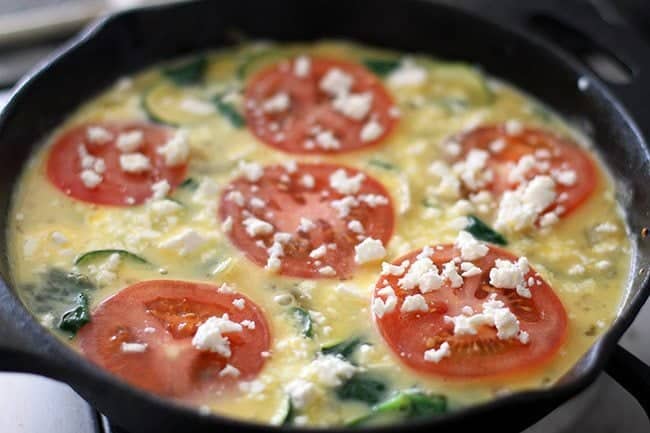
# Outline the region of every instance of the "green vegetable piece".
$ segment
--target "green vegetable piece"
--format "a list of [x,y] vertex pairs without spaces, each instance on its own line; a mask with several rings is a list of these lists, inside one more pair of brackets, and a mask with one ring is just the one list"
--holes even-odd
[[424,207],[437,209],[440,207],[428,198],[424,198],[421,203]]
[[283,426],[292,424],[295,416],[295,411],[290,397],[288,397],[284,400],[282,405],[276,414],[272,417],[271,422],[272,425]]
[[386,418],[413,419],[438,415],[447,412],[447,400],[445,396],[436,394],[426,394],[420,391],[414,390],[408,390],[400,393],[374,406],[369,414],[351,421],[346,425],[355,427],[377,421]]
[[387,386],[384,382],[369,375],[363,374],[356,374],[335,390],[337,397],[342,400],[355,400],[364,402],[370,405],[378,403],[385,395],[387,388]]
[[367,58],[362,61],[365,67],[380,77],[384,77],[391,73],[394,70],[399,67],[400,61],[399,59],[373,58]]
[[397,166],[393,164],[383,160],[375,158],[368,160],[368,164],[385,170],[398,170]]
[[117,249],[103,249],[99,250],[95,250],[84,253],[78,256],[74,261],[74,265],[83,265],[88,264],[93,261],[99,259],[105,258],[113,254],[118,254],[122,259],[131,261],[131,262],[143,264],[151,264],[150,262],[140,256],[125,250]]
[[90,315],[88,298],[85,293],[81,292],[76,296],[76,306],[72,309],[65,312],[62,316],[58,326],[62,330],[70,333],[74,335],[86,324],[90,321]]
[[499,233],[494,230],[477,217],[473,215],[468,215],[469,224],[466,226],[465,230],[472,234],[476,238],[488,242],[500,245],[507,245],[507,241],[505,237]]
[[194,179],[190,177],[181,182],[179,185],[180,188],[184,188],[193,191],[197,189],[199,185],[197,181]]
[[313,322],[309,312],[302,308],[298,307],[293,307],[290,311],[296,320],[299,326],[299,329],[304,336],[309,338],[313,338]]
[[362,341],[360,337],[353,337],[345,340],[336,344],[328,346],[323,346],[321,349],[321,353],[328,355],[339,355],[344,358],[349,359],[353,354],[358,346]]
[[220,115],[221,115],[230,122],[231,125],[236,128],[243,128],[246,122],[245,119],[239,111],[230,103],[226,102],[221,97],[217,97],[214,99],[214,103]]
[[195,84],[199,82],[203,79],[204,74],[207,64],[207,59],[202,56],[196,58],[177,66],[174,66],[163,69],[162,74],[177,85],[182,86]]

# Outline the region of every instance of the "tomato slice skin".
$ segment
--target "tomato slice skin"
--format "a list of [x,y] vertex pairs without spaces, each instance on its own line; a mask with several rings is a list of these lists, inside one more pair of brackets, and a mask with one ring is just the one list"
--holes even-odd
[[[381,240],[385,246],[392,236],[394,225],[394,212],[390,195],[378,181],[366,174],[359,191],[353,196],[358,197],[368,194],[377,195],[387,198],[387,203],[373,207],[359,199],[359,205],[351,208],[348,216],[341,218],[330,202],[347,197],[330,187],[329,178],[335,171],[343,169],[351,177],[360,174],[360,170],[331,164],[297,164],[296,170],[292,174],[282,165],[266,166],[262,177],[253,184],[243,177],[237,178],[225,188],[220,200],[219,217],[222,222],[231,217],[232,227],[228,234],[231,242],[256,264],[265,267],[269,256],[268,249],[273,243],[273,234],[250,237],[243,222],[248,214],[273,224],[275,232],[283,232],[292,234],[292,241],[285,245],[280,268],[277,272],[282,275],[305,278],[348,278],[356,267],[354,260],[354,246],[360,242],[361,236]],[[324,257],[310,258],[310,253],[321,245],[336,245],[326,249]],[[351,220],[358,220],[365,229],[361,235],[349,229],[348,225]],[[298,229],[302,218],[308,218],[316,227],[306,232]],[[228,197],[234,191],[242,194],[244,205],[240,206]],[[252,207],[250,199],[254,197],[261,198],[266,204],[261,208]],[[306,187],[300,182],[306,176],[312,176],[314,187]],[[328,276],[318,270],[327,266],[333,267],[335,274]]]
[[[416,289],[407,291],[398,286],[399,276],[383,276],[377,281],[374,297],[380,297],[378,293],[386,284],[392,287],[398,299],[394,310],[379,317],[375,315],[375,321],[384,340],[403,363],[418,373],[454,380],[483,380],[527,373],[548,362],[559,350],[566,339],[568,319],[566,312],[560,300],[549,285],[531,267],[525,279],[532,277],[538,282],[531,288],[532,298],[522,298],[512,289],[499,289],[489,285],[489,273],[496,259],[516,261],[517,257],[503,249],[490,245],[487,255],[471,262],[482,270],[481,274],[464,278],[464,285],[453,290],[447,280],[439,289],[423,294],[429,308],[428,312],[401,312],[400,308],[406,296],[421,293]],[[471,306],[475,312],[480,312],[483,304],[491,293],[515,314],[520,323],[520,330],[529,333],[529,342],[525,344],[517,339],[502,340],[496,337],[496,329],[484,325],[478,329],[478,335],[453,335],[453,325],[445,321],[444,317],[461,315],[463,306]],[[430,259],[441,269],[443,264],[459,256],[461,252],[453,245],[432,246],[434,252]],[[423,354],[427,349],[437,349],[445,340],[451,346],[451,355],[437,362],[425,361]],[[412,265],[422,250],[416,250],[392,262],[397,265],[408,259]]]
[[[82,353],[92,361],[133,385],[159,395],[189,402],[200,401],[201,396],[223,392],[231,388],[239,381],[251,380],[262,370],[266,359],[261,353],[269,350],[271,337],[269,326],[261,309],[244,295],[231,291],[224,291],[213,285],[186,281],[164,280],[151,280],[137,283],[126,288],[101,303],[92,313],[91,322],[82,328],[77,335]],[[255,323],[254,330],[243,326],[242,332],[225,334],[229,339],[232,353],[228,358],[215,353],[199,350],[192,346],[192,337],[201,323],[211,316],[221,317],[227,313],[230,320],[238,323],[248,319]],[[143,343],[148,345],[143,353],[126,353],[121,350],[122,343]],[[239,376],[218,375],[228,363],[239,370]],[[233,305],[234,299],[244,299],[244,306],[241,310]]]
[[[559,217],[565,217],[575,210],[591,196],[595,189],[598,182],[596,166],[591,156],[575,142],[544,130],[533,128],[524,128],[517,132],[509,132],[505,124],[481,126],[459,136],[454,140],[460,143],[462,150],[460,157],[462,158],[473,149],[480,149],[489,152],[488,168],[492,170],[494,177],[488,188],[497,198],[508,190],[515,190],[521,182],[511,182],[508,178],[513,164],[517,164],[520,158],[526,155],[533,155],[538,151],[548,151],[549,157],[540,158],[540,161],[548,162],[549,169],[546,174],[555,170],[572,170],[577,174],[576,182],[572,185],[567,185],[556,182],[556,195],[564,198],[560,201],[556,200],[545,211],[551,211],[562,205],[563,211],[559,213]],[[543,174],[538,168],[532,168],[525,177],[527,181],[539,174]],[[504,140],[503,150],[495,151],[490,146],[497,140]]]
[[[245,94],[246,117],[248,126],[252,133],[265,143],[284,152],[299,154],[327,154],[349,152],[374,146],[389,136],[398,123],[397,117],[391,113],[394,103],[392,98],[381,82],[376,76],[359,64],[337,59],[311,57],[310,62],[310,70],[306,77],[298,77],[293,72],[296,59],[278,63],[260,71],[248,81]],[[322,79],[331,69],[338,69],[353,77],[354,81],[350,93],[372,93],[372,104],[370,112],[361,119],[347,117],[333,108],[331,96],[318,87]],[[313,141],[314,137],[313,129],[319,127],[325,130],[331,130],[340,142],[340,147],[328,149],[317,146],[304,145],[309,140]],[[291,103],[288,109],[282,112],[268,113],[261,108],[265,102],[279,92],[283,92],[289,95]],[[362,128],[371,118],[376,120],[381,126],[383,130],[378,136],[366,141],[361,139]]]
[[[187,164],[182,164],[171,167],[166,166],[164,156],[157,153],[157,149],[168,141],[174,133],[172,129],[158,125],[143,123],[97,123],[80,125],[67,130],[57,137],[50,150],[46,168],[48,178],[53,185],[71,198],[93,204],[124,207],[141,204],[153,195],[152,184],[166,179],[172,189],[184,180]],[[127,173],[122,170],[120,164],[120,151],[116,146],[116,139],[119,133],[140,130],[143,134],[143,143],[137,151],[148,157],[151,163],[151,170],[141,173]],[[103,159],[106,167],[102,182],[92,188],[86,187],[80,177],[82,171],[79,147],[83,143],[89,154],[95,157]],[[100,127],[109,132],[113,138],[102,144],[90,142],[87,138],[88,127]]]

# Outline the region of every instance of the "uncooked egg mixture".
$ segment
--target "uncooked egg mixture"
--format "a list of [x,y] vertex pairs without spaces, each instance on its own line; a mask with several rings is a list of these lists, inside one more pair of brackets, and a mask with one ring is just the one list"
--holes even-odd
[[39,321],[75,350],[133,385],[212,413],[264,423],[304,425],[361,425],[437,415],[523,389],[548,387],[566,372],[613,321],[624,294],[632,250],[623,216],[615,201],[612,181],[587,139],[551,110],[513,86],[486,75],[473,65],[376,49],[336,40],[309,44],[249,43],[160,65],[123,79],[79,108],[33,153],[15,190],[8,233],[13,279],[22,299]]

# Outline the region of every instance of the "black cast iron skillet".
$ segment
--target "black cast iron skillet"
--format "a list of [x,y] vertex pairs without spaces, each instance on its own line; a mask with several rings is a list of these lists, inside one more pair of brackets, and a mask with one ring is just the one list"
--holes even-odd
[[[158,61],[227,44],[230,30],[237,29],[252,37],[282,40],[307,40],[337,37],[409,51],[419,51],[447,58],[476,62],[490,73],[516,84],[564,114],[589,126],[588,131],[617,182],[618,200],[626,210],[630,236],[635,247],[629,281],[629,293],[614,324],[560,382],[549,389],[518,393],[427,421],[409,424],[410,431],[460,431],[477,426],[494,426],[505,432],[522,430],[592,383],[604,368],[635,394],[647,412],[650,407],[650,376],[648,367],[616,344],[649,295],[650,241],[640,235],[650,215],[650,158],[647,141],[650,137],[650,110],[647,103],[650,86],[650,50],[626,32],[597,24],[596,17],[566,8],[556,17],[575,27],[630,65],[633,80],[626,86],[605,87],[590,71],[557,47],[521,30],[521,23],[532,10],[515,1],[515,15],[509,28],[450,5],[420,0],[350,0],[338,3],[332,0],[239,0],[224,2],[209,1],[139,10],[109,17],[92,26],[22,81],[0,117],[0,226],[6,228],[11,195],[19,173],[34,146],[80,104],[119,78]],[[133,432],[205,432],[212,431],[266,432],[275,428],[214,416],[200,416],[198,412],[133,388],[90,363],[56,339],[31,316],[14,292],[6,251],[6,229],[0,230],[0,369],[43,374],[67,383],[115,423]],[[586,77],[591,84],[585,91],[579,91],[576,84],[579,77]],[[399,425],[373,429],[375,432],[400,429]],[[491,9],[498,9],[500,2],[492,2]]]

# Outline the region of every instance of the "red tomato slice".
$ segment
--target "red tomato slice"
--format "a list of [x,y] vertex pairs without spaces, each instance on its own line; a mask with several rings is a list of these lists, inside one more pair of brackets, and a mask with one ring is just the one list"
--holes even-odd
[[[396,115],[391,115],[391,109],[394,105],[393,100],[379,79],[361,65],[340,60],[320,58],[311,58],[309,72],[304,76],[297,76],[295,72],[296,60],[282,62],[261,71],[252,77],[247,86],[245,94],[245,101],[247,125],[256,136],[269,145],[286,152],[303,154],[308,153],[336,153],[356,150],[377,144],[390,134],[397,123]],[[369,93],[372,97],[371,107],[368,113],[359,118],[346,115],[334,108],[332,95],[322,90],[320,84],[323,77],[329,72],[338,69],[354,79],[348,94]],[[265,103],[278,94],[289,95],[289,106],[285,109],[267,109]],[[323,131],[330,131],[338,142],[338,146],[319,145],[316,136]],[[381,127],[381,132],[367,136],[362,140],[362,129],[371,120],[375,120]]]
[[[463,284],[457,288],[451,288],[449,280],[445,280],[440,288],[423,294],[429,310],[401,312],[401,307],[406,296],[421,293],[418,289],[405,290],[398,285],[399,276],[382,276],[376,286],[375,297],[386,299],[377,292],[387,285],[393,288],[397,299],[396,308],[380,317],[376,316],[376,322],[383,337],[393,351],[408,366],[421,373],[460,379],[482,379],[524,372],[540,366],[557,353],[565,339],[567,331],[567,316],[563,305],[550,286],[531,268],[524,278],[534,278],[536,282],[530,289],[532,298],[520,297],[514,289],[500,289],[491,285],[489,275],[496,259],[516,261],[517,257],[502,249],[490,245],[488,255],[472,262],[483,271],[479,275],[464,278]],[[463,306],[469,306],[477,313],[482,312],[482,305],[492,293],[519,319],[520,330],[528,333],[529,341],[525,345],[517,338],[499,339],[495,327],[481,324],[476,335],[454,335],[452,324],[444,320],[445,316],[461,315]],[[460,255],[458,249],[451,245],[433,247],[432,262],[441,270],[444,264]],[[443,341],[450,345],[450,356],[442,358],[439,362],[425,361],[424,352],[430,349],[439,349]],[[421,249],[396,260],[394,264],[398,265],[408,259],[412,265]]]
[[[231,387],[239,381],[251,380],[260,372],[266,361],[262,353],[270,348],[270,334],[268,325],[261,309],[245,296],[231,291],[219,291],[216,286],[201,283],[167,280],[154,280],[141,282],[128,287],[100,304],[92,314],[92,321],[82,328],[78,334],[79,343],[82,351],[89,359],[133,385],[163,396],[194,402],[202,396],[220,392]],[[199,350],[192,345],[192,338],[200,324],[213,315],[221,318],[223,314],[228,314],[230,320],[239,323],[247,319],[255,323],[254,330],[242,325],[243,331],[224,334],[230,341],[231,357],[225,357],[213,352]],[[125,353],[122,349],[122,343],[139,343],[148,345],[143,353]],[[239,376],[219,374],[227,364],[239,369]],[[235,299],[245,299],[242,310],[232,304]]]
[[[597,185],[597,176],[594,162],[587,152],[572,141],[542,130],[527,128],[515,133],[507,133],[505,125],[480,127],[462,135],[459,140],[463,150],[461,154],[463,156],[472,149],[481,149],[491,153],[488,165],[493,172],[494,177],[488,189],[497,196],[501,195],[504,191],[516,189],[520,182],[510,182],[508,178],[512,169],[524,155],[537,155],[538,166],[531,169],[524,177],[527,181],[540,174],[552,174],[557,171],[573,171],[577,176],[574,183],[569,185],[556,182],[556,191],[558,199],[544,211],[550,211],[562,205],[563,211],[558,213],[560,217],[567,215],[589,198]],[[497,140],[503,140],[503,150],[494,151],[492,144]]]
[[[244,177],[237,178],[225,189],[221,199],[219,214],[222,222],[229,218],[232,223],[229,236],[234,245],[246,254],[249,259],[260,266],[266,266],[276,232],[290,233],[291,239],[284,243],[280,268],[276,270],[282,275],[307,278],[337,277],[346,279],[355,268],[354,248],[363,238],[370,237],[382,241],[385,246],[393,233],[394,217],[391,199],[384,187],[376,180],[365,174],[359,190],[355,194],[343,195],[330,186],[330,176],[342,168],[350,178],[361,174],[359,170],[330,164],[298,164],[295,171],[289,172],[286,167],[278,165],[265,167],[263,174],[256,182],[251,182]],[[252,217],[265,221],[273,226],[272,232],[258,235],[248,233],[244,221]],[[356,205],[351,206],[347,216],[341,216],[338,209],[332,206],[332,202],[340,199],[356,201]],[[348,224],[356,219],[361,225],[364,232],[358,233],[349,228]],[[308,219],[313,225],[309,230],[299,230],[302,218]],[[381,198],[384,204],[370,203],[363,198]],[[312,252],[323,245],[327,246],[322,255]],[[235,194],[243,199],[239,204],[232,198]],[[325,272],[320,269],[331,267],[334,272]],[[304,183],[305,178],[312,180],[313,185]],[[263,205],[254,206],[257,200],[262,200]]]
[[[96,204],[116,206],[128,206],[142,203],[152,196],[152,184],[166,179],[172,188],[179,184],[185,178],[186,164],[170,167],[166,166],[164,156],[157,153],[157,149],[168,141],[174,133],[170,128],[146,123],[110,124],[101,123],[78,126],[66,131],[57,138],[51,149],[47,163],[47,174],[51,183],[65,194],[78,200]],[[120,159],[122,152],[115,146],[119,133],[142,130],[143,138],[141,146],[137,151],[149,157],[151,169],[140,173],[128,173],[121,170]],[[80,152],[80,145],[85,145],[86,150],[92,157],[104,159],[105,170],[101,175],[104,180],[93,188],[86,187],[81,178],[82,166]],[[100,127],[109,132],[111,138],[101,144],[88,139],[87,132],[90,127]]]

